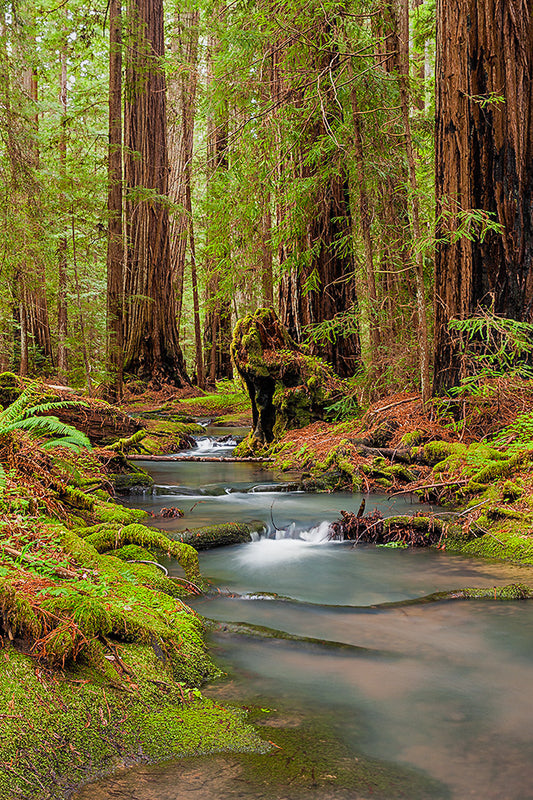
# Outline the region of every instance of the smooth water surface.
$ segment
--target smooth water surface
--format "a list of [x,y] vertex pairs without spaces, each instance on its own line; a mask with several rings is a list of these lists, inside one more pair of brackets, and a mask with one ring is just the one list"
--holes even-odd
[[[357,493],[307,493],[286,490],[294,481],[294,475],[273,470],[253,462],[231,462],[223,460],[216,462],[195,462],[175,461],[157,462],[136,462],[151,474],[155,482],[154,489],[141,495],[130,496],[126,501],[127,505],[143,508],[157,515],[163,507],[177,506],[185,512],[184,518],[159,521],[153,523],[168,533],[190,527],[236,521],[248,523],[282,537],[299,535],[339,518],[341,510],[358,512],[364,495]],[[377,495],[366,495],[366,510],[379,509],[384,516],[413,513],[419,508],[430,508],[413,503],[412,497],[403,495],[393,498]]]
[[[287,719],[293,712],[297,727],[316,717],[325,720],[354,758],[371,757],[418,771],[440,783],[437,797],[453,800],[526,800],[533,797],[533,603],[521,602],[454,601],[386,606],[422,597],[439,590],[520,582],[533,585],[533,573],[529,568],[470,559],[440,551],[398,550],[326,541],[327,524],[342,509],[357,510],[361,496],[272,491],[276,476],[252,464],[145,464],[156,480],[168,487],[159,494],[134,499],[149,510],[172,503],[185,509],[186,518],[158,524],[170,533],[179,526],[242,520],[262,522],[270,538],[199,554],[202,571],[221,591],[221,595],[194,601],[197,612],[215,620],[251,623],[318,641],[310,642],[247,637],[221,631],[211,641],[216,656],[231,674],[232,680],[208,690],[221,700],[269,705]],[[147,767],[122,773],[79,794],[80,800],[167,800],[237,798],[244,800],[291,800],[302,797],[295,782],[280,788],[243,779],[239,763],[230,756]],[[367,497],[367,511],[378,506],[386,515],[417,510],[408,498]],[[309,800],[355,800],[372,797],[335,788],[333,773],[331,789],[308,789]]]

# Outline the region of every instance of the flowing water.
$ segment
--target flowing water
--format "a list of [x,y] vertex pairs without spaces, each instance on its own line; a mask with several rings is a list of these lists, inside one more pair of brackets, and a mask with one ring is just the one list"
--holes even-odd
[[[170,504],[184,508],[184,519],[156,521],[166,532],[212,522],[247,521],[259,532],[252,543],[200,553],[201,571],[224,591],[220,596],[198,599],[194,605],[200,613],[215,620],[252,623],[315,641],[293,641],[242,636],[223,630],[212,637],[213,652],[232,679],[205,691],[222,700],[273,709],[257,724],[265,726],[266,738],[276,738],[271,731],[294,729],[306,754],[309,731],[331,757],[330,774],[301,788],[295,776],[281,783],[272,776],[258,778],[241,757],[219,756],[132,769],[90,786],[77,796],[82,800],[156,800],[239,798],[246,800],[354,800],[376,796],[389,800],[387,793],[336,780],[348,763],[354,771],[370,758],[406,773],[389,798],[440,800],[527,800],[533,797],[533,603],[458,602],[402,603],[445,589],[522,582],[533,585],[533,574],[529,568],[465,558],[440,551],[400,550],[327,542],[327,526],[342,510],[358,510],[362,496],[345,494],[306,494],[286,490],[280,477],[251,463],[149,463],[145,464],[158,485],[155,492],[128,501],[154,512]],[[377,506],[385,515],[414,512],[418,507],[407,498],[367,497],[367,512]]]

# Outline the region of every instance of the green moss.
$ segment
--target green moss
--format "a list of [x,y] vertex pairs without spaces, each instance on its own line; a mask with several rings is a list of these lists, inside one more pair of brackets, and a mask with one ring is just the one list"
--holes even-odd
[[533,590],[529,587],[523,584],[512,584],[510,585],[487,588],[479,588],[463,589],[462,594],[465,599],[479,599],[502,600],[523,600],[533,598]]
[[0,373],[0,404],[5,407],[11,404],[19,397],[23,390],[22,382],[18,376],[11,372]]
[[127,525],[139,521],[147,516],[146,511],[139,509],[127,508],[121,505],[110,502],[97,501],[91,510],[91,515],[93,519],[100,522],[117,523]]
[[0,770],[0,799],[5,800],[61,800],[72,786],[109,771],[126,759],[146,761],[204,753],[243,750],[265,750],[269,747],[245,721],[240,713],[222,708],[212,701],[199,697],[184,685],[174,683],[171,670],[164,666],[149,646],[123,644],[119,651],[131,674],[129,682],[117,687],[120,675],[110,663],[109,669],[115,672],[115,680],[102,682],[91,666],[78,665],[53,676],[36,672],[33,660],[11,648],[6,649],[0,662],[0,705],[12,708],[8,718],[2,720],[0,735],[0,760],[7,768]]
[[153,560],[154,558],[153,554],[147,549],[137,545],[129,544],[113,551],[113,555],[123,561],[136,560]]
[[508,477],[530,457],[530,453],[519,453],[507,459],[503,454],[499,454],[500,458],[491,461],[473,474],[470,484],[484,484],[491,483],[503,477]]
[[521,498],[524,493],[524,488],[520,485],[518,481],[514,482],[510,480],[506,480],[502,488],[502,495],[503,499],[509,502],[514,502]]
[[144,472],[136,471],[138,472],[126,473],[119,473],[110,476],[110,480],[117,493],[126,493],[136,488],[151,488],[154,484],[153,478]]
[[414,431],[409,431],[402,436],[400,441],[403,446],[409,448],[414,447],[420,445],[426,435],[424,431],[418,430],[412,430]]
[[445,523],[436,517],[403,515],[399,515],[383,519],[383,526],[385,530],[389,530],[390,528],[395,526],[410,527],[421,532],[426,532],[430,530],[441,532],[446,528]]
[[427,443],[422,447],[415,448],[414,452],[420,460],[431,465],[436,465],[453,456],[457,458],[463,457],[467,449],[466,445],[459,443],[452,443],[439,440]]
[[[447,548],[458,550],[469,555],[487,558],[512,561],[527,564],[533,564],[533,537],[515,531],[513,523],[504,523],[493,531],[483,534],[481,522],[479,528],[474,527],[474,534],[477,529],[479,535],[474,539],[465,542],[456,536],[448,537]],[[486,524],[490,525],[488,519]]]
[[197,553],[191,546],[170,539],[163,533],[139,524],[130,524],[120,528],[104,528],[85,537],[85,541],[101,553],[107,551],[117,549],[127,544],[134,544],[159,550],[177,559],[184,570],[186,576],[189,580],[193,581],[199,577],[200,573]]
[[112,444],[107,446],[107,450],[116,451],[122,454],[131,451],[138,451],[138,446],[142,441],[146,435],[146,431],[141,429],[133,434],[132,436],[121,438]]
[[176,532],[176,539],[181,542],[191,546],[196,550],[203,550],[221,546],[225,546],[235,544],[251,541],[251,534],[252,530],[249,525],[242,523],[226,523],[224,524],[212,525],[191,530]]
[[95,498],[89,495],[76,487],[66,486],[61,491],[61,496],[64,503],[76,509],[81,510],[91,511],[95,508],[96,502]]
[[16,589],[8,578],[0,578],[0,627],[4,634],[33,639],[40,637],[42,627],[40,619],[36,615],[24,594]]

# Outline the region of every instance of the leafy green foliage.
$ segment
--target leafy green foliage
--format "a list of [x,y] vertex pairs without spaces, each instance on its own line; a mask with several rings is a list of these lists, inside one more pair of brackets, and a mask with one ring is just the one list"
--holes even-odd
[[533,378],[533,368],[530,363],[533,350],[533,325],[515,320],[501,317],[495,314],[492,309],[482,309],[475,315],[464,320],[452,319],[449,324],[450,331],[457,334],[457,344],[464,360],[466,370],[471,375],[462,381],[461,385],[450,390],[451,394],[478,393],[488,390],[484,383],[487,379],[503,377]]
[[533,448],[533,412],[527,412],[520,415],[510,424],[504,428],[493,438],[492,443],[494,447],[504,447],[509,451],[513,453]]

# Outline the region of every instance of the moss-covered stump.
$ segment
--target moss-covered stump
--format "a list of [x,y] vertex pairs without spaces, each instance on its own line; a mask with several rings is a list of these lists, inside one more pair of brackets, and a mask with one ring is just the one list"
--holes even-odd
[[36,669],[35,660],[12,646],[5,647],[0,657],[0,704],[7,712],[3,715],[0,733],[0,800],[62,800],[71,789],[88,780],[126,764],[217,752],[266,751],[269,747],[244,720],[242,713],[224,708],[203,696],[194,681],[175,682],[170,669],[164,665],[149,645],[123,644],[120,649],[120,659],[129,669],[120,688],[104,680],[89,666],[82,664],[67,665],[60,673]]
[[252,530],[250,526],[243,523],[228,523],[224,524],[212,525],[192,530],[180,531],[175,535],[179,542],[192,546],[196,550],[204,550],[224,546],[242,543],[250,542]]
[[340,379],[336,377],[329,366],[320,359],[307,354],[292,339],[272,309],[262,308],[240,320],[235,328],[231,349],[231,354],[237,370],[245,384],[251,400],[253,423],[252,441],[248,445],[269,443],[278,438],[287,430],[304,427],[314,420],[323,418],[326,405],[331,404],[335,395],[340,389]]
[[0,373],[0,405],[4,408],[14,402],[19,397],[23,390],[24,386],[22,381],[18,376],[11,372]]

